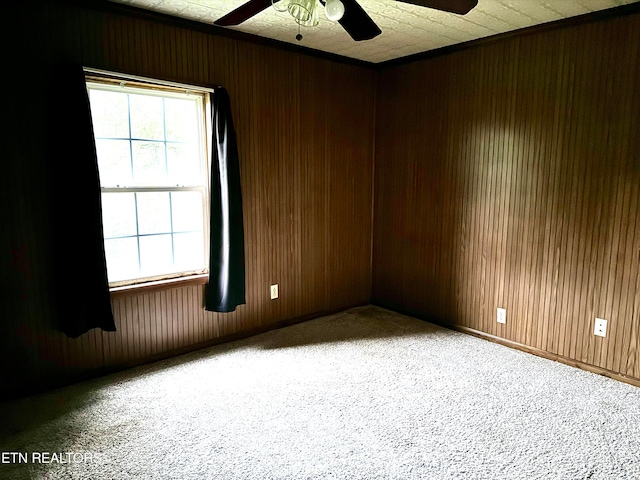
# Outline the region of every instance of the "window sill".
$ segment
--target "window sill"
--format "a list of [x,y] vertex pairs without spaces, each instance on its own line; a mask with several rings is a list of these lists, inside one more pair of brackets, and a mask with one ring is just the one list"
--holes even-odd
[[201,274],[186,277],[176,278],[131,285],[110,288],[110,293],[111,299],[121,298],[149,293],[188,286],[207,284],[208,278],[208,274]]

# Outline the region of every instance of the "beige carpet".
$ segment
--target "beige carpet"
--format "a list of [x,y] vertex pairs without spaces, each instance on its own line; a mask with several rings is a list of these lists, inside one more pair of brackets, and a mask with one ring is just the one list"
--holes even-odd
[[0,478],[25,479],[516,479],[640,479],[640,389],[375,307],[362,307],[272,332],[0,406],[2,460]]

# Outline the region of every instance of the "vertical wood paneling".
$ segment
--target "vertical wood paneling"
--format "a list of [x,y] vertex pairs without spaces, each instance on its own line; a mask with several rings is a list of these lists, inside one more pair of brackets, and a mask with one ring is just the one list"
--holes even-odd
[[[239,144],[244,207],[247,267],[247,303],[229,315],[204,312],[203,286],[192,286],[111,300],[118,330],[114,333],[92,332],[77,339],[67,339],[55,330],[46,302],[49,297],[46,281],[34,278],[26,285],[40,300],[27,301],[15,311],[15,321],[3,324],[3,336],[15,342],[15,347],[3,349],[23,374],[1,385],[0,397],[10,390],[30,389],[33,385],[50,386],[108,367],[145,361],[151,357],[229,335],[268,327],[280,321],[368,303],[371,284],[371,225],[375,91],[376,72],[369,70],[170,25],[54,2],[43,2],[15,20],[24,22],[13,42],[24,47],[14,65],[31,84],[48,78],[55,62],[74,61],[92,67],[193,84],[225,87],[229,91]],[[47,262],[46,204],[40,192],[48,180],[38,172],[46,160],[43,148],[31,140],[42,128],[41,95],[30,95],[15,103],[16,119],[27,116],[19,113],[29,111],[29,126],[7,151],[14,156],[19,174],[12,188],[29,201],[11,206],[16,238],[28,238],[35,256],[27,252],[38,272]],[[269,284],[280,283],[280,299],[273,301],[269,299]],[[30,144],[30,150],[16,145]]]
[[[377,105],[373,291],[373,301],[467,327],[639,379],[638,351],[640,314],[639,241],[640,151],[638,139],[640,108],[640,82],[637,34],[640,29],[640,15],[634,15],[510,39],[493,44],[381,72]],[[609,319],[607,338],[593,336],[594,317]],[[496,324],[496,307],[507,307],[507,325]]]
[[[21,378],[7,379],[6,389],[28,388],[29,384],[53,385],[85,373],[132,362],[231,334],[266,327],[280,320],[366,303],[372,294],[376,301],[466,326],[640,379],[640,205],[639,112],[638,15],[525,36],[381,72],[376,72],[177,27],[68,5],[41,5],[16,19],[22,51],[8,58],[23,75],[25,91],[38,91],[56,61],[77,61],[89,66],[202,85],[224,85],[230,92],[240,146],[245,215],[247,270],[247,304],[230,314],[218,315],[203,311],[203,287],[193,286],[112,300],[118,333],[93,332],[72,340],[57,334],[49,317],[47,211],[41,191],[49,187],[40,169],[46,161],[44,147],[14,128],[16,141],[6,147],[11,178],[7,203],[14,232],[9,235],[12,256],[6,271],[21,271],[11,279],[10,295],[23,301],[4,312],[3,351],[9,365],[20,365]],[[29,110],[29,135],[44,128],[37,95],[7,104],[24,123]],[[609,334],[604,340],[592,336],[594,316],[609,318]],[[507,326],[495,324],[495,307],[507,307]],[[373,234],[371,212],[374,148],[376,176]],[[280,283],[281,299],[270,301],[267,286]]]

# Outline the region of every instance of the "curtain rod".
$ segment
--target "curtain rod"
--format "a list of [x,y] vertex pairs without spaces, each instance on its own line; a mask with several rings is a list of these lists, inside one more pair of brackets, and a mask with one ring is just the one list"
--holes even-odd
[[157,84],[163,86],[168,86],[187,90],[213,93],[215,89],[210,88],[173,82],[161,80],[140,76],[120,73],[103,70],[87,67],[82,67],[85,73],[95,74],[107,76],[113,78]]

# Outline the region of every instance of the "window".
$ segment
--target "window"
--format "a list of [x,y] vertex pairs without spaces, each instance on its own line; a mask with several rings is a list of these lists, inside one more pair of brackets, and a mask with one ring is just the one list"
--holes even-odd
[[91,108],[101,185],[104,241],[110,286],[116,286],[206,272],[207,262],[205,245],[207,245],[207,190],[208,182],[205,135],[205,110],[209,94],[128,82],[124,84],[106,81],[99,81],[89,78],[87,82]]

